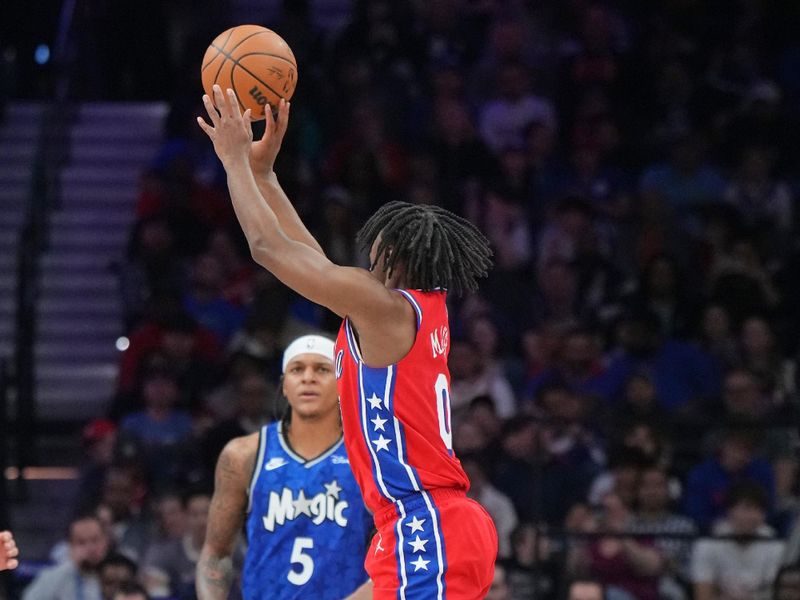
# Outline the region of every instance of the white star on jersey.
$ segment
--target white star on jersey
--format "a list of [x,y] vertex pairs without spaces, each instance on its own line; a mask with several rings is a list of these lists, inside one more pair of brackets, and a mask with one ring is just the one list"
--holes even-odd
[[331,496],[338,500],[339,498],[339,493],[343,490],[338,484],[336,480],[332,481],[334,482],[329,483],[325,483],[324,486],[326,489],[326,494]]
[[376,416],[375,418],[371,419],[371,421],[374,425],[375,430],[385,431],[385,424],[388,420],[380,418],[380,416]]
[[411,523],[406,523],[406,526],[411,529],[410,533],[413,533],[417,531],[423,531],[423,525],[426,519],[420,519],[415,515],[413,518]]
[[373,409],[379,409],[383,401],[381,398],[377,397],[377,395],[373,392],[372,396],[366,400],[370,403],[370,407]]
[[421,552],[425,552],[426,550],[425,546],[429,540],[427,539],[422,540],[418,534],[415,540],[410,540],[409,543],[412,547],[414,553]]
[[415,567],[414,572],[416,572],[421,569],[428,570],[427,564],[431,561],[430,560],[426,560],[419,556],[416,561],[412,561],[409,563]]
[[297,518],[300,514],[304,514],[309,517],[312,517],[310,509],[311,503],[305,496],[304,490],[300,489],[297,499],[293,501],[294,509],[294,517]]
[[380,435],[379,439],[371,441],[375,444],[377,453],[381,450],[388,450],[388,444],[393,440],[385,438],[383,435]]

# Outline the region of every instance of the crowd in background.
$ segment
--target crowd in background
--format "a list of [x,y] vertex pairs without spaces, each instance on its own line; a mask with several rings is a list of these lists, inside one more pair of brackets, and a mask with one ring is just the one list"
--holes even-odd
[[[263,22],[285,37],[298,59],[299,77],[291,124],[275,172],[330,259],[340,264],[365,264],[354,235],[367,216],[389,199],[440,205],[477,223],[493,244],[495,267],[476,295],[450,299],[452,401],[455,447],[472,481],[471,495],[486,506],[498,526],[504,582],[495,599],[558,599],[572,577],[595,578],[615,600],[772,598],[773,585],[800,592],[798,380],[800,269],[798,234],[800,87],[800,8],[793,2],[746,0],[670,1],[322,0],[285,2]],[[68,545],[79,544],[92,526],[104,546],[87,553],[101,574],[128,569],[156,596],[191,597],[192,568],[202,544],[214,461],[227,439],[252,432],[284,410],[277,392],[281,349],[297,334],[316,330],[336,335],[337,318],[292,293],[252,262],[231,209],[222,169],[194,117],[201,113],[198,63],[206,43],[228,24],[221,15],[188,15],[184,2],[166,2],[171,61],[160,72],[157,92],[168,94],[173,106],[163,146],[142,179],[128,252],[117,266],[130,345],[121,358],[119,384],[109,416],[86,426],[82,491]],[[108,96],[146,88],[149,72],[123,71]]]

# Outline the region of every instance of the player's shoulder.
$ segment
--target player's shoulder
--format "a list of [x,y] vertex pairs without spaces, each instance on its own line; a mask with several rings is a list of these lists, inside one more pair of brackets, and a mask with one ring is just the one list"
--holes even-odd
[[257,458],[259,447],[260,431],[247,435],[234,438],[227,442],[222,451],[218,460],[218,468],[224,467],[245,474],[249,475]]

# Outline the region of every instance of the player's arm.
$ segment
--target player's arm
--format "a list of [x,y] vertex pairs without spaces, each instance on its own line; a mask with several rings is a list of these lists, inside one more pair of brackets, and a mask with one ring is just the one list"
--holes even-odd
[[[322,254],[303,243],[291,239],[282,228],[274,212],[261,196],[249,163],[249,146],[252,135],[248,110],[242,115],[234,93],[230,89],[226,99],[218,85],[214,89],[216,107],[221,107],[218,115],[207,96],[204,99],[213,127],[198,119],[200,125],[213,141],[215,150],[222,161],[228,176],[228,185],[235,212],[247,239],[254,260],[271,272],[290,288],[312,301],[328,308],[339,315],[351,317],[363,336],[367,330],[379,344],[366,343],[369,347],[395,348],[406,345],[405,324],[413,324],[413,309],[401,295],[388,289],[363,269],[335,265]],[[393,362],[390,357],[385,359],[380,348],[371,361],[365,357],[369,363]]]
[[228,596],[234,577],[232,558],[236,542],[244,520],[247,507],[247,489],[252,472],[255,455],[251,441],[248,437],[231,440],[224,448],[218,460],[215,473],[215,486],[211,504],[205,541],[197,566],[195,579],[197,595],[200,600],[225,600]]
[[290,110],[290,104],[282,99],[278,106],[278,118],[276,122],[268,106],[266,112],[266,127],[261,139],[252,143],[250,151],[250,163],[258,189],[275,215],[281,227],[288,238],[306,245],[324,255],[324,251],[305,226],[282,188],[274,171],[273,167],[287,129]]

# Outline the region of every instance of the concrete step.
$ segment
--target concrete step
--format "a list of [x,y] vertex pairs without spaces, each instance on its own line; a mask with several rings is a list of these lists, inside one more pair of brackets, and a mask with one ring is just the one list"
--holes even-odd
[[7,104],[2,114],[6,118],[8,122],[22,122],[32,120],[36,120],[41,118],[46,107],[46,103],[36,102],[24,102],[14,101]]
[[60,174],[62,185],[76,183],[92,185],[107,184],[125,187],[136,190],[141,172],[140,166],[109,167],[105,166],[81,166],[71,165],[63,169]]
[[79,107],[78,116],[81,120],[95,121],[109,119],[116,121],[137,120],[145,120],[161,124],[169,112],[169,104],[161,102],[85,102]]
[[76,164],[101,164],[112,163],[127,165],[132,163],[140,166],[148,164],[157,151],[157,146],[151,143],[138,144],[133,142],[122,145],[109,143],[91,142],[74,143],[70,153],[71,163]]
[[81,182],[62,182],[61,198],[64,205],[70,207],[76,204],[109,205],[129,205],[132,211],[138,192],[138,186],[122,187],[111,184],[96,184]]
[[124,331],[120,319],[104,316],[101,318],[74,320],[54,319],[38,322],[38,335],[40,340],[81,339],[99,339],[104,341],[110,339],[116,340]]
[[74,393],[70,393],[63,391],[46,389],[37,394],[37,413],[40,418],[53,421],[80,422],[85,422],[107,413],[110,400],[114,392],[114,387],[109,390],[88,390],[84,392],[78,391]]
[[127,244],[127,231],[106,230],[89,227],[84,229],[72,229],[57,228],[51,231],[51,251],[60,253],[69,248],[81,248],[85,250],[94,249],[121,249]]
[[0,188],[0,206],[6,208],[14,206],[14,208],[27,206],[28,196],[30,189],[30,181],[22,182],[5,182]]
[[151,143],[155,145],[161,141],[163,136],[163,128],[161,123],[145,124],[135,127],[111,127],[106,123],[87,124],[86,123],[76,127],[71,131],[70,138],[73,144],[98,142],[127,144],[133,141],[141,143]]
[[3,161],[0,165],[0,186],[28,183],[30,182],[32,173],[32,165],[28,163],[9,164],[4,157]]
[[37,140],[40,134],[41,126],[40,122],[30,121],[21,122],[16,121],[14,122],[7,122],[4,126],[0,127],[0,145],[22,141]]
[[104,273],[98,274],[72,273],[48,273],[48,277],[42,277],[40,284],[43,295],[51,295],[51,292],[59,292],[84,293],[89,292],[115,294],[118,288],[118,281],[113,275]]
[[115,344],[115,340],[109,340],[104,343],[93,340],[71,339],[73,340],[36,340],[34,349],[37,364],[48,362],[58,361],[63,364],[85,364],[91,362],[105,363],[113,360],[118,353]]
[[111,268],[113,261],[110,257],[101,254],[75,250],[75,251],[55,254],[50,251],[42,255],[41,264],[43,272],[50,270],[60,270],[67,269],[71,271],[84,270],[94,271],[101,270],[106,271]]
[[46,315],[69,315],[77,318],[82,315],[120,315],[122,309],[120,300],[115,295],[108,297],[58,297],[54,296],[41,298],[38,304],[38,313],[42,319]]
[[71,226],[94,226],[112,228],[127,228],[135,221],[135,216],[132,211],[126,210],[124,206],[122,209],[115,208],[110,210],[92,210],[70,207],[70,209],[58,211],[52,214],[51,222],[52,226],[62,228],[68,228]]
[[28,143],[21,141],[20,142],[11,144],[5,144],[0,147],[0,155],[6,163],[19,163],[24,161],[28,161],[30,167],[34,158],[36,150],[36,144],[32,141]]

